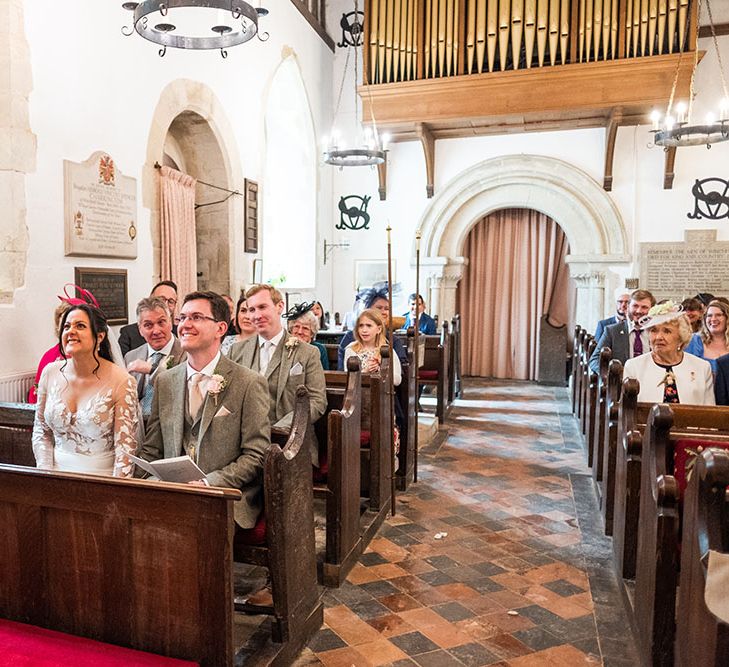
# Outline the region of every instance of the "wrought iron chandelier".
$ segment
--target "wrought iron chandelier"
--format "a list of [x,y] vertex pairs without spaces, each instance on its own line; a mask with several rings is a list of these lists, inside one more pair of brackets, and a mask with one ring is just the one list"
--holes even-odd
[[[354,19],[350,27],[351,33],[353,38],[352,43],[347,45],[347,54],[334,115],[332,131],[328,139],[324,140],[325,149],[323,155],[324,162],[340,168],[383,164],[386,160],[387,144],[389,137],[379,135],[371,104],[370,103],[372,128],[362,128],[357,97],[357,84],[359,80],[358,56],[361,43],[362,26],[359,21],[358,4],[355,0]],[[355,136],[353,144],[350,148],[336,127],[344,86],[349,68],[351,49],[354,49],[354,84]]]
[[133,24],[122,28],[123,35],[130,36],[135,32],[144,38],[161,46],[158,52],[160,56],[164,56],[168,47],[193,50],[219,49],[223,58],[227,58],[227,49],[246,42],[257,36],[260,41],[267,41],[268,33],[259,33],[258,19],[267,16],[268,10],[260,6],[256,8],[243,0],[144,0],[140,2],[124,2],[121,7],[133,13]]
[[[729,140],[729,96],[725,74],[716,36],[716,32],[711,9],[711,0],[706,0],[711,32],[719,67],[723,96],[719,106],[718,114],[708,113],[704,124],[692,124],[692,108],[695,95],[694,83],[699,51],[697,43],[695,50],[694,62],[691,77],[688,104],[681,102],[677,103],[674,111],[673,106],[679,71],[682,51],[679,56],[666,113],[663,117],[657,109],[651,113],[652,129],[654,136],[654,144],[668,148],[673,147],[705,145],[711,149],[711,144]],[[696,15],[700,16],[700,0]]]

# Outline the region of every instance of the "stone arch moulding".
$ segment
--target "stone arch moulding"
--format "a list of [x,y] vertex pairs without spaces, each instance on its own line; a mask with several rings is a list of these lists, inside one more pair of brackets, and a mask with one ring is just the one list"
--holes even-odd
[[[212,90],[202,82],[185,79],[178,79],[169,83],[162,91],[151,121],[145,161],[142,172],[142,203],[150,212],[150,221],[153,250],[153,283],[159,279],[160,231],[158,182],[154,162],[162,163],[165,143],[170,127],[175,119],[184,112],[193,112],[203,118],[208,124],[222,153],[225,178],[219,185],[231,189],[241,189],[243,181],[243,173],[235,134],[222,105]],[[243,197],[231,197],[228,201],[229,236],[231,248],[243,246],[242,231],[233,222],[243,218]],[[230,253],[230,276],[231,284],[238,282],[237,277],[247,275],[244,267],[238,265],[242,260],[239,253]]]
[[456,311],[456,288],[468,260],[462,255],[464,243],[471,228],[486,215],[502,208],[530,208],[549,215],[562,227],[569,241],[571,253],[567,258],[571,276],[577,283],[576,322],[590,327],[602,316],[607,266],[627,265],[631,259],[627,251],[626,231],[618,209],[599,183],[583,171],[559,159],[533,155],[513,155],[486,160],[465,170],[443,188],[429,206],[420,221],[421,239],[421,264],[424,276],[429,279],[432,308],[442,319],[450,319]]

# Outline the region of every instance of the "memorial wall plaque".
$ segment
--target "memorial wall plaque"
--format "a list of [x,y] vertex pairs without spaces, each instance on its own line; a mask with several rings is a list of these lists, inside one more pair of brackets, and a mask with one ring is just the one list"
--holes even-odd
[[136,179],[121,174],[110,155],[102,152],[96,152],[82,164],[64,160],[65,240],[65,256],[113,257],[133,259],[137,257],[137,202]]
[[650,290],[658,300],[667,299],[680,300],[700,292],[708,292],[718,295],[729,295],[729,241],[716,241],[716,230],[686,230],[684,242],[640,243],[640,282],[641,288]]
[[108,324],[113,325],[128,323],[128,300],[127,271],[123,269],[114,269],[75,267],[75,284],[88,290],[93,294],[107,319]]

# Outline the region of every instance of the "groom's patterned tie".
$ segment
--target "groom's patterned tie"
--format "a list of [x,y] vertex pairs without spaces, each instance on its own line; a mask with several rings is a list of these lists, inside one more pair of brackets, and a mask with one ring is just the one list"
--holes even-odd
[[151,357],[151,369],[146,378],[144,391],[141,403],[143,416],[148,417],[151,412],[151,408],[154,391],[154,386],[152,381],[152,377],[159,365],[161,360],[164,356],[162,352],[154,352]]
[[633,347],[633,357],[637,357],[643,354],[643,343],[641,337],[641,328],[635,328],[635,337]]

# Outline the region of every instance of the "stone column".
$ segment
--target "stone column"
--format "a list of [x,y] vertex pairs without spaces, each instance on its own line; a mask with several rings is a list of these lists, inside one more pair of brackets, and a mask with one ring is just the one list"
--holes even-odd
[[593,333],[604,311],[604,298],[605,272],[593,270],[588,272],[573,273],[572,277],[575,281],[577,289],[575,312],[575,322]]
[[25,37],[22,0],[0,0],[0,210],[4,211],[0,218],[0,303],[12,303],[14,290],[22,286],[24,282],[28,241],[26,221],[25,174],[36,170],[36,139],[30,128],[28,96],[32,88],[32,82],[29,47]]
[[451,260],[441,257],[432,257],[424,259],[421,265],[421,284],[425,285],[428,289],[421,288],[421,292],[426,300],[428,312],[433,316],[438,315],[439,322],[448,321],[457,313],[456,289],[468,260],[462,257],[458,257]]

